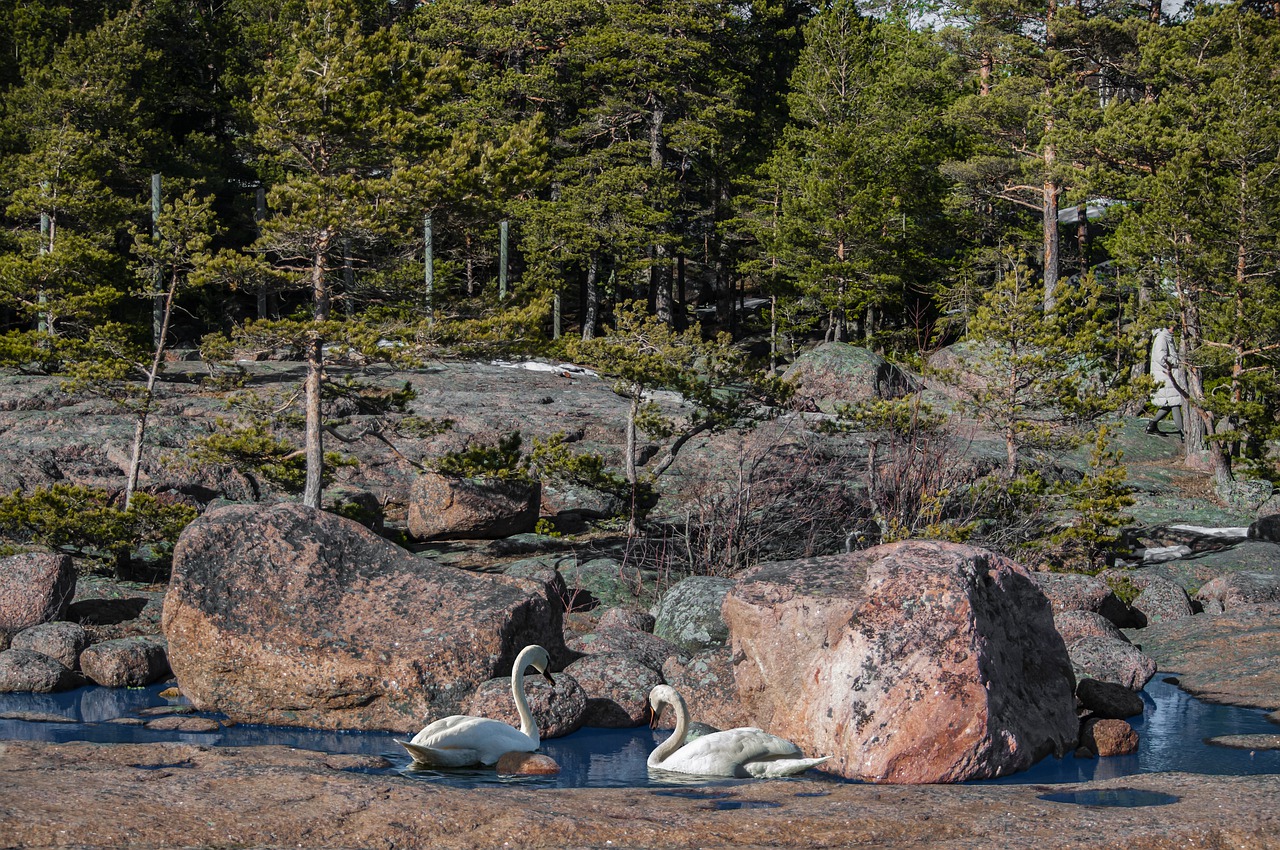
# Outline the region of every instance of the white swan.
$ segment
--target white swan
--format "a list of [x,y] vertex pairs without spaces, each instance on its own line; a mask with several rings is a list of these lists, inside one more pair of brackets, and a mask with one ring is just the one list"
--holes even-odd
[[669,705],[676,711],[676,725],[673,734],[650,754],[647,761],[649,768],[695,775],[763,778],[795,775],[825,761],[830,757],[805,758],[799,748],[792,742],[754,727],[743,727],[711,733],[689,740],[687,734],[690,724],[689,711],[681,695],[669,685],[657,685],[651,691],[649,699],[652,710],[652,726],[656,726],[664,709]]
[[524,647],[517,657],[512,672],[512,692],[521,723],[519,730],[496,719],[465,715],[451,715],[428,724],[408,742],[397,740],[410,754],[416,766],[435,767],[460,767],[495,764],[505,752],[533,752],[540,746],[540,739],[537,725],[529,709],[523,686],[525,670],[532,665],[549,681],[555,683],[548,672],[550,661],[547,651],[537,644]]

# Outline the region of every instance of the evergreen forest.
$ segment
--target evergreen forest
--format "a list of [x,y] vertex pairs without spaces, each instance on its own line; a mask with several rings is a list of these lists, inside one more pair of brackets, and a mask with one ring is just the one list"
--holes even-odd
[[[1143,410],[1150,331],[1173,325],[1185,370],[1185,458],[1226,487],[1239,478],[1275,479],[1280,334],[1280,3],[1263,0],[1162,5],[1160,0],[419,0],[6,0],[0,18],[0,368],[100,388],[138,413],[138,436],[126,493],[133,498],[150,401],[171,352],[197,349],[207,361],[250,347],[288,348],[307,364],[303,501],[318,506],[326,460],[321,402],[326,362],[338,356],[412,364],[439,357],[560,357],[613,375],[636,399],[631,426],[642,426],[645,389],[706,390],[704,409],[728,417],[706,374],[723,365],[722,384],[780,392],[768,379],[819,342],[850,342],[923,373],[933,353],[959,343],[985,352],[992,375],[972,409],[1006,437],[1010,477],[1025,449],[1048,440],[1035,411],[1078,423]],[[640,485],[629,454],[625,478]]]

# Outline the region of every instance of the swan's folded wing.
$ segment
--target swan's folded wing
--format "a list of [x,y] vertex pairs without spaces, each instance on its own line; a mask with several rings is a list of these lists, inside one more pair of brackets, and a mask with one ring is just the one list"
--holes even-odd
[[460,767],[473,766],[480,763],[480,756],[474,749],[456,748],[451,749],[430,747],[408,742],[397,740],[410,754],[415,764],[427,767]]
[[476,757],[468,764],[494,765],[502,755],[508,752],[531,752],[537,749],[539,743],[508,724],[490,718],[456,715],[435,722],[426,727],[413,738],[412,744],[436,750],[469,750]]
[[742,727],[709,734],[689,740],[656,767],[680,772],[712,776],[733,776],[744,777],[752,775],[747,766],[750,762],[789,758],[796,759],[803,758],[802,752],[791,742],[753,727]]
[[779,758],[765,759],[748,762],[745,766],[746,771],[754,778],[770,778],[796,775],[804,772],[828,760],[830,756],[815,758]]

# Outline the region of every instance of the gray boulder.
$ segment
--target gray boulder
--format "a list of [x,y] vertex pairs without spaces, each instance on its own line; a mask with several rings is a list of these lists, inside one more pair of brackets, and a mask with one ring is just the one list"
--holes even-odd
[[633,629],[613,627],[608,628],[598,627],[595,631],[567,641],[567,648],[583,655],[616,655],[629,656],[650,669],[660,671],[668,658],[679,653],[679,648],[670,642],[658,636]]
[[85,684],[85,679],[55,659],[30,649],[10,648],[0,653],[0,693],[19,692],[49,693],[77,688]]
[[[536,722],[541,738],[548,739],[570,734],[583,725],[588,703],[587,695],[581,685],[574,677],[563,672],[554,674],[554,686],[530,669],[524,677],[524,690],[530,711]],[[496,719],[519,728],[520,721],[512,696],[510,675],[488,680],[480,685],[467,701],[462,713]]]
[[[738,698],[734,669],[732,649],[727,645],[703,651],[692,656],[671,656],[662,668],[664,680],[683,695],[695,720],[723,729],[752,725],[752,721]],[[664,712],[661,723],[662,728],[672,728],[675,719],[673,712]]]
[[89,646],[80,656],[81,669],[86,676],[97,684],[107,687],[143,687],[168,676],[170,669],[165,644],[161,637],[131,637],[107,641]]
[[36,552],[28,552],[0,559],[0,631],[12,634],[35,625],[63,618],[75,594],[76,573],[70,556]]
[[783,378],[795,384],[797,396],[811,400],[822,411],[832,413],[843,404],[895,398],[917,391],[921,385],[914,377],[870,350],[839,342],[828,342],[802,353],[786,370]]
[[89,644],[89,638],[84,628],[80,624],[63,621],[58,621],[34,626],[13,636],[11,648],[29,649],[53,658],[71,670],[79,670],[79,657]]
[[1194,612],[1191,600],[1184,588],[1175,582],[1157,574],[1146,575],[1140,572],[1130,573],[1131,580],[1142,589],[1137,598],[1131,603],[1130,607],[1135,616],[1137,626],[1142,627],[1151,624],[1191,616]]
[[666,639],[687,652],[694,653],[710,648],[723,645],[728,641],[729,633],[721,611],[723,600],[735,583],[732,579],[703,576],[693,576],[678,582],[663,595],[655,610],[654,634]]
[[1054,612],[1054,624],[1067,646],[1082,638],[1088,636],[1110,639],[1128,643],[1129,639],[1114,623],[1101,615],[1090,611],[1072,611]]
[[626,728],[644,724],[648,715],[648,695],[653,686],[662,683],[662,676],[658,671],[629,655],[616,653],[590,655],[572,662],[565,671],[580,683],[587,696],[586,714],[583,721],[585,726],[611,728]]
[[1068,651],[1078,679],[1091,678],[1120,685],[1135,691],[1141,690],[1158,669],[1156,663],[1131,643],[1103,637],[1086,636],[1069,645]]
[[1202,586],[1194,598],[1201,603],[1206,613],[1221,613],[1226,610],[1245,605],[1280,602],[1280,574],[1271,573],[1237,572],[1216,578]]
[[1107,583],[1098,577],[1073,573],[1031,572],[1031,578],[1048,598],[1055,613],[1075,610],[1090,611],[1101,615],[1120,628],[1132,626],[1132,614]]
[[1141,696],[1136,692],[1122,685],[1086,678],[1078,682],[1076,694],[1082,706],[1097,718],[1124,719],[1143,714],[1144,704]]

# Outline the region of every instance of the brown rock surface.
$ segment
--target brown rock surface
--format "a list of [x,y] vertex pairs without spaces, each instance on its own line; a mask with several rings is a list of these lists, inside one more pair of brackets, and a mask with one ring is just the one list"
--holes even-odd
[[495,766],[497,774],[512,775],[555,775],[560,773],[560,766],[551,758],[543,754],[519,752],[511,752],[501,756]]
[[71,557],[30,551],[0,559],[0,632],[14,633],[38,624],[62,618],[75,593],[76,575]]
[[143,687],[159,680],[169,674],[170,669],[163,640],[156,637],[132,637],[105,641],[88,647],[80,656],[81,668],[85,675],[97,684],[109,687]]
[[[560,673],[554,675],[554,685],[545,681],[531,669],[525,673],[524,690],[529,709],[536,722],[540,736],[543,740],[570,734],[582,726],[587,704],[587,696],[582,687],[571,675]],[[481,684],[466,702],[463,714],[486,717],[504,722],[516,728],[520,728],[520,719],[513,698],[510,676],[494,678]]]
[[1073,748],[1078,733],[1071,668],[1064,644],[1053,625],[1049,603],[1019,564],[974,547],[915,541],[887,545],[849,554],[763,565],[747,572],[726,598],[723,611],[731,632],[738,696],[754,724],[797,743],[806,754],[832,756],[822,769],[851,778],[908,783],[957,781],[1002,775],[1026,768],[1047,753]]
[[[513,786],[461,791],[396,775],[369,775],[358,770],[386,765],[378,759],[329,755],[280,747],[215,748],[175,745],[114,745],[0,742],[0,832],[6,846],[34,850],[64,846],[98,850],[240,847],[315,849],[412,847],[455,850],[490,848],[641,848],[657,850],[874,846],[898,850],[1025,847],[1050,850],[1115,846],[1133,850],[1196,847],[1260,850],[1280,846],[1280,776],[1213,776],[1153,774],[1073,786],[1074,790],[1128,788],[1176,795],[1180,802],[1160,807],[1101,808],[1055,803],[1039,799],[1043,786],[880,786],[795,780],[754,782],[703,794],[673,796],[650,789],[554,789]],[[745,808],[717,810],[721,799]]]
[[173,574],[163,611],[171,665],[185,695],[199,708],[224,712],[233,720],[327,728],[417,730],[425,719],[455,714],[480,682],[509,673],[516,654],[527,644],[540,643],[555,656],[560,647],[560,613],[544,585],[512,578],[479,576],[412,556],[355,522],[293,504],[269,506],[233,506],[210,511],[187,528],[175,548]]
[[420,539],[445,538],[499,538],[532,531],[538,520],[541,488],[539,483],[516,479],[482,478],[452,478],[428,471],[417,477],[411,487],[408,509],[408,527],[411,534]]
[[1156,661],[1160,670],[1177,675],[1184,691],[1211,702],[1260,708],[1270,711],[1280,709],[1280,665],[1277,661],[1277,649],[1280,645],[1280,603],[1240,605],[1216,616],[1206,614],[1155,624],[1129,634],[1141,642],[1143,651]]

